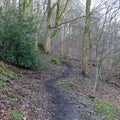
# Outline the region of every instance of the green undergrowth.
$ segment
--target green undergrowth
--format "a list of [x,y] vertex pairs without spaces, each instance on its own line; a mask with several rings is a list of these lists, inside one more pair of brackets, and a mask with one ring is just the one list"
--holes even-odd
[[[120,111],[120,109],[114,106],[110,103],[109,102],[105,102],[96,98],[94,95],[89,95],[89,100],[88,98],[84,98],[84,96],[80,96],[80,98],[85,105],[89,107],[88,108],[86,107],[87,112],[88,112],[94,116],[101,118],[103,118],[105,120],[118,120],[117,116],[119,115]],[[78,89],[78,88],[77,84],[73,83],[66,83],[65,81],[61,81],[56,84],[62,89],[66,91],[70,91]]]
[[57,85],[61,88],[68,91],[73,90],[77,88],[77,85],[73,83],[68,83],[61,81],[60,83],[59,81]]
[[48,55],[50,59],[50,62],[55,63],[53,64],[60,65],[61,63],[61,61],[62,59],[60,55],[57,54],[59,53],[54,52],[53,53],[49,53],[49,55]]
[[20,100],[21,98],[22,97],[12,92],[10,92],[8,93],[10,98],[17,100]]
[[17,120],[22,120],[23,116],[22,115],[17,109],[14,109],[10,111],[10,114]]
[[120,112],[120,109],[117,108],[112,105],[112,104],[98,100],[97,99],[94,105],[94,112],[98,115],[104,116],[105,118],[105,120],[115,120],[118,118],[116,118],[118,113]]
[[0,82],[0,89],[4,88],[6,86],[5,82],[1,81]]
[[70,90],[70,88],[67,83],[63,82],[59,82],[58,85],[60,87],[65,90]]
[[0,80],[5,80],[3,81],[11,79],[13,80],[17,80],[18,79],[16,75],[13,73],[15,72],[13,72],[9,69],[6,67],[4,63],[0,61]]
[[55,64],[60,65],[61,63],[61,62],[60,58],[56,57],[54,57],[53,59],[52,57],[52,62]]

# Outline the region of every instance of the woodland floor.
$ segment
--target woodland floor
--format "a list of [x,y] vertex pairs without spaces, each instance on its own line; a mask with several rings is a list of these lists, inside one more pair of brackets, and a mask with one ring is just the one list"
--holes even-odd
[[[96,92],[93,91],[93,87],[94,81],[87,78],[83,78],[80,69],[77,67],[79,66],[78,62],[74,61],[67,62],[63,60],[60,65],[50,64],[47,65],[39,71],[34,71],[26,70],[21,68],[17,68],[11,65],[8,65],[8,68],[12,69],[15,73],[20,75],[22,77],[17,81],[15,81],[11,80],[11,82],[6,84],[6,87],[0,89],[0,120],[15,120],[13,116],[10,113],[11,110],[15,109],[22,113],[23,118],[21,119],[26,120],[107,120],[105,116],[103,115],[95,114],[93,110],[93,107],[95,102],[94,98],[96,98],[105,102],[109,102],[110,103],[114,106],[120,109],[120,88],[119,83],[109,82],[100,82]],[[112,119],[115,120],[120,120],[120,113],[118,112],[113,115],[116,116]]]

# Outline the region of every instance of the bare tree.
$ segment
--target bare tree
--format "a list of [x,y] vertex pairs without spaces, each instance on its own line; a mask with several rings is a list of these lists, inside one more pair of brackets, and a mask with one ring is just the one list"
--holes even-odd
[[[65,12],[67,5],[69,0],[66,0],[65,4],[64,4],[63,4],[63,8],[61,8],[62,5],[61,4],[62,2],[65,3],[63,1],[57,0],[52,6],[52,1],[50,0],[48,0],[47,7],[47,13],[46,28],[46,37],[44,47],[46,53],[51,51],[51,39],[52,39],[57,35],[58,29],[59,28],[57,28],[63,13]],[[55,20],[53,25],[55,26],[53,27],[51,27],[51,16],[53,15],[53,11],[56,6],[56,12],[55,13],[56,17],[55,15]],[[54,29],[52,33],[51,32],[51,28]]]
[[90,12],[91,0],[87,0],[86,3],[86,12],[85,23],[85,27],[83,40],[82,45],[82,74],[86,76],[87,74],[88,76],[88,55],[89,43],[90,29]]

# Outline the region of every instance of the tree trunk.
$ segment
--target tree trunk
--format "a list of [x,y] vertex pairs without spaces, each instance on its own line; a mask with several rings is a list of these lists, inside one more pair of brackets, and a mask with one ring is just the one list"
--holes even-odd
[[51,42],[50,33],[50,29],[48,28],[46,33],[46,37],[44,49],[45,49],[45,53],[49,53],[51,49]]
[[29,0],[29,10],[31,17],[33,13],[33,0]]
[[23,0],[19,0],[19,10],[21,14],[23,11]]
[[[51,7],[51,0],[48,0],[47,9],[47,25],[46,29],[47,27],[46,33],[46,37],[44,46],[45,52],[50,52],[51,43],[51,39],[54,39],[56,36],[58,32],[58,25],[60,21],[61,17],[65,11],[68,4],[69,0],[66,1],[62,11],[61,10],[61,0],[57,0]],[[51,32],[50,33],[51,29],[50,23],[51,15],[53,12],[53,10],[56,6],[56,13],[54,14],[56,14],[55,18],[54,27],[53,26],[54,29],[52,33]]]
[[21,14],[24,14],[28,13],[29,5],[28,1],[26,0],[19,0],[19,10]]
[[86,14],[85,23],[85,27],[83,39],[82,44],[82,74],[86,76],[88,76],[88,55],[89,43],[90,29],[90,12],[91,0],[87,0],[86,3]]
[[50,31],[50,23],[51,11],[52,13],[51,8],[51,0],[48,0],[48,4],[47,11],[48,9],[47,14],[46,28],[46,37],[44,47],[45,53],[49,53],[51,48],[51,44]]
[[16,0],[12,0],[12,3],[15,8],[16,6]]

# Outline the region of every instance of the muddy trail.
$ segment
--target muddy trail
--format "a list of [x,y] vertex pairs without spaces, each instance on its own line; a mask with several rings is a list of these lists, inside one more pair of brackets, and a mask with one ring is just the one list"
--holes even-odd
[[49,112],[52,112],[52,116],[51,120],[94,120],[89,117],[87,113],[86,113],[81,110],[81,112],[79,112],[75,109],[75,105],[76,103],[74,97],[71,97],[68,92],[67,94],[66,92],[61,90],[57,87],[56,82],[57,82],[64,78],[65,79],[70,76],[73,72],[73,67],[70,63],[66,62],[62,62],[63,65],[67,67],[66,68],[63,72],[62,70],[56,75],[58,75],[57,77],[53,77],[53,78],[46,81],[44,85],[45,85],[45,89],[50,95],[51,93],[51,98],[49,100],[49,104],[52,104],[53,106],[50,110],[49,108]]

